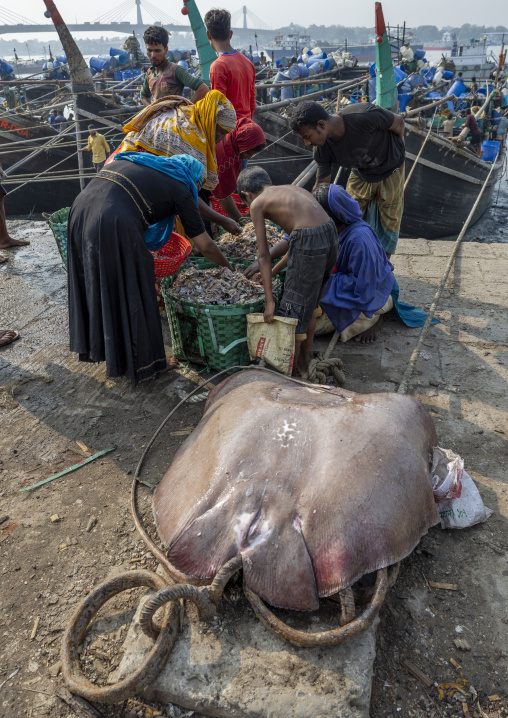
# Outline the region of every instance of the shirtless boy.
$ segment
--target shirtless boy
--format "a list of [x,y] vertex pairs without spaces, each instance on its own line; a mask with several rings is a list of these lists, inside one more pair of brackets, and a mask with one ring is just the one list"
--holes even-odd
[[[272,323],[275,309],[271,278],[287,266],[284,292],[276,315],[298,319],[295,340],[295,367],[303,377],[308,371],[311,350],[320,299],[336,262],[338,251],[338,238],[334,223],[310,193],[300,188],[289,185],[273,186],[270,178],[266,171],[256,165],[241,171],[237,181],[237,188],[241,198],[250,208],[257,237],[259,270],[264,287],[266,302],[264,318],[267,323]],[[280,225],[289,236],[285,257],[271,270],[271,258],[266,237],[265,222],[266,218]]]

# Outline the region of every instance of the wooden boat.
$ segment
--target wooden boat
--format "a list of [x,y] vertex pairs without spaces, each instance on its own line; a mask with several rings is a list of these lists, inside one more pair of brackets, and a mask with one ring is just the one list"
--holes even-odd
[[[3,169],[14,176],[23,174],[34,176],[41,173],[43,177],[50,167],[60,163],[57,168],[63,174],[77,171],[77,159],[71,155],[76,151],[76,146],[64,146],[59,149],[59,144],[68,143],[72,136],[60,135],[49,125],[36,122],[29,114],[19,114],[12,112],[7,120],[4,116],[0,121],[0,149]],[[5,201],[6,216],[23,216],[37,213],[55,211],[63,206],[69,206],[79,191],[79,179],[56,182],[31,182],[22,187],[24,180],[20,179],[19,183],[9,183],[5,185],[8,194]],[[44,144],[45,149],[34,154]],[[55,144],[45,144],[52,141]],[[9,145],[14,145],[10,151]],[[39,139],[41,143],[33,141]]]
[[[467,218],[491,167],[491,163],[481,160],[468,150],[458,148],[449,141],[431,133],[417,164],[405,193],[405,203],[401,231],[402,236],[437,239],[458,234]],[[410,171],[428,132],[406,123],[406,177]],[[493,192],[502,172],[502,162],[497,162],[474,216],[471,225],[478,221],[491,204]]]
[[[405,203],[400,235],[417,238],[438,239],[455,235],[459,233],[491,168],[491,163],[483,161],[468,149],[463,149],[432,132],[423,149],[405,192]],[[269,143],[265,151],[253,160],[254,164],[260,164],[268,171],[275,184],[286,184],[299,175],[312,159],[312,154],[299,138],[289,132],[288,121],[275,110],[263,112],[256,112],[254,118],[264,129]],[[427,130],[406,122],[406,178],[411,170],[427,135]],[[382,95],[378,95],[377,104],[389,109],[396,105],[396,87],[391,57],[388,50],[388,66],[383,68],[381,85]],[[497,162],[470,226],[477,222],[490,205],[493,192],[502,172],[502,164]],[[332,176],[339,172],[336,182],[346,187],[350,171],[335,166],[332,170]],[[310,190],[316,176],[312,175],[303,186]],[[379,57],[376,65],[381,67]]]
[[[0,158],[8,179],[19,175],[19,182],[7,182],[6,187],[8,194],[5,201],[6,216],[23,216],[45,212],[51,213],[65,206],[70,206],[80,191],[75,137],[73,128],[65,134],[57,132],[46,123],[37,122],[29,113],[9,112],[0,117]],[[104,110],[111,109],[111,104],[101,97],[93,94],[81,97],[81,108],[95,115]],[[84,153],[82,157],[85,170],[92,171],[91,153]],[[123,135],[122,126],[118,125],[118,132],[108,136],[117,145]],[[49,181],[53,177],[74,175],[77,179],[70,179]],[[98,131],[112,129],[93,119]],[[39,181],[28,182],[21,176],[33,177],[41,175]],[[89,120],[80,122],[81,132],[85,131]],[[73,99],[69,94],[69,103]]]
[[300,174],[312,161],[313,157],[312,152],[305,145],[301,138],[292,134],[289,130],[286,117],[275,111],[268,111],[264,112],[255,112],[253,120],[262,127],[268,146],[252,160],[252,164],[260,165],[268,172],[274,184],[288,184],[288,178],[293,178]]
[[[412,175],[404,197],[404,210],[400,232],[401,236],[414,238],[439,239],[458,235],[468,215],[491,168],[491,163],[482,161],[468,150],[459,148],[450,142],[431,133]],[[428,132],[406,122],[406,151],[405,174],[408,177]],[[494,189],[502,171],[502,163],[498,162],[494,169],[473,218],[470,226],[477,222],[490,205]],[[345,187],[351,171],[342,170],[337,183]]]
[[[458,234],[467,218],[492,165],[482,160],[470,150],[458,148],[454,143],[431,132],[425,143],[427,132],[407,122],[405,136],[406,144],[406,178],[415,163],[417,163],[404,194],[404,212],[400,231],[403,236],[437,239]],[[376,105],[393,110],[397,107],[397,89],[381,4],[376,2],[376,36],[383,41],[377,43],[376,56]],[[478,221],[490,204],[493,191],[502,171],[502,164],[497,162],[471,223]]]
[[[24,216],[35,213],[53,212],[65,206],[70,206],[80,190],[74,128],[59,134],[45,123],[35,120],[30,112],[11,111],[3,113],[0,119],[0,149],[3,168],[7,175],[17,179],[19,174],[19,182],[5,184],[8,192],[5,203],[7,216]],[[97,119],[102,111],[120,110],[119,105],[111,100],[96,93],[89,68],[54,4],[48,0],[44,0],[59,35],[64,51],[69,58],[71,81],[65,88],[60,88],[56,99],[78,108],[79,131],[86,137],[88,123],[92,120],[99,132],[111,130],[112,121]],[[116,145],[123,136],[122,125],[118,123],[118,132],[107,135]],[[90,153],[83,153],[83,167],[92,169]],[[59,182],[58,176],[66,178]]]

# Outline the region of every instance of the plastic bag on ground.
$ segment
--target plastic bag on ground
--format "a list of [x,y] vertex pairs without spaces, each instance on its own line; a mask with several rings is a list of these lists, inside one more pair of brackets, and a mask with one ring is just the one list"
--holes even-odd
[[295,346],[295,331],[298,320],[294,318],[279,317],[275,316],[272,324],[265,324],[263,314],[259,313],[247,314],[247,327],[248,347],[251,360],[260,359],[266,362],[285,375],[290,375],[293,367]]
[[451,451],[435,446],[431,472],[433,493],[440,515],[442,528],[466,528],[487,520],[492,515],[493,511],[485,506],[474,482],[464,468],[464,463],[461,457]]

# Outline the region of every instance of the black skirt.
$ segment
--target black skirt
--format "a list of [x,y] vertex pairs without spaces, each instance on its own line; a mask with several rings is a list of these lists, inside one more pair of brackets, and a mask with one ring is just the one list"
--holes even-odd
[[143,235],[146,224],[139,209],[124,188],[98,177],[90,183],[74,202],[69,217],[68,242],[68,275],[70,350],[78,353],[80,361],[97,362],[106,361],[108,377],[126,376],[137,383],[166,368],[166,360],[156,294],[153,258],[146,246]]

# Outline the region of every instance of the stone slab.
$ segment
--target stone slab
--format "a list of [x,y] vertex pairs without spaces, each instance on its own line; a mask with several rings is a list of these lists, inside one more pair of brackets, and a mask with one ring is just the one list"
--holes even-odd
[[[170,703],[218,718],[368,718],[375,649],[375,635],[378,619],[365,633],[338,646],[315,649],[294,647],[273,634],[260,623],[241,593],[231,593],[219,608],[218,616],[208,624],[199,621],[194,605],[187,602],[183,626],[171,655],[162,672],[143,695],[164,705]],[[139,665],[154,643],[141,632],[138,619],[142,602],[134,618],[124,644],[124,656],[117,670],[110,678],[111,683],[122,679]],[[338,605],[315,614],[306,614],[305,618],[295,612],[284,612],[284,617],[292,626],[314,631],[324,631],[338,626]]]

